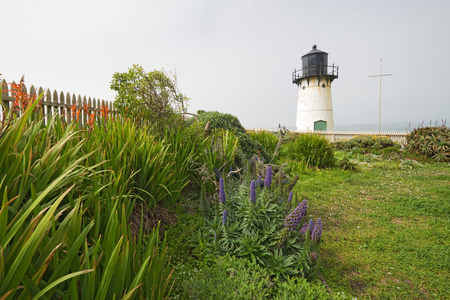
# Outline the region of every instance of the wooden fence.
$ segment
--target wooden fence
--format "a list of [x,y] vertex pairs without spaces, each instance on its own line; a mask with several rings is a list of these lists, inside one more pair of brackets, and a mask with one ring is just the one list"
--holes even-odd
[[[106,109],[111,113],[115,113],[114,107],[112,102],[84,96],[61,92],[55,90],[51,93],[50,89],[35,88],[32,84],[28,92],[26,85],[22,84],[22,91],[29,95],[37,97],[43,93],[40,109],[46,121],[54,115],[58,114],[66,121],[71,121],[73,112],[78,111],[78,121],[82,124],[86,124],[89,119],[89,114],[93,112],[100,112],[101,109],[105,110]],[[0,118],[3,118],[4,109],[8,110],[13,108],[13,103],[16,99],[13,91],[17,89],[18,86],[14,81],[9,84],[3,79],[1,83],[2,89],[2,100],[3,104],[0,108],[1,111]],[[98,113],[96,117],[97,119],[99,114]]]

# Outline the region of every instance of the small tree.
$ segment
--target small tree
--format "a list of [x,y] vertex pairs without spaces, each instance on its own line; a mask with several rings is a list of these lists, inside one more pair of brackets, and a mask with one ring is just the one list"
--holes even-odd
[[116,109],[122,114],[139,120],[147,120],[154,124],[158,130],[167,127],[172,127],[180,124],[187,109],[186,104],[188,98],[178,91],[177,85],[176,76],[165,72],[156,70],[146,73],[142,67],[138,65],[132,65],[134,66],[124,73],[115,72],[111,84],[111,89],[117,91],[117,93],[114,104]]

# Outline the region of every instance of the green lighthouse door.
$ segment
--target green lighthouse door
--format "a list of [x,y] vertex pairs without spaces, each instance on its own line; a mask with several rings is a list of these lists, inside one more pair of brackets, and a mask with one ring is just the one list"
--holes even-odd
[[323,120],[319,120],[319,121],[314,122],[314,131],[326,131],[327,127],[327,122]]

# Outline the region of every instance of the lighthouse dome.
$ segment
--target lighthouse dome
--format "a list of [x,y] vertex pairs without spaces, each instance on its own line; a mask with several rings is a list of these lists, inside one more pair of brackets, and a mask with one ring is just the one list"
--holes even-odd
[[328,53],[318,49],[316,45],[313,45],[312,50],[306,54],[302,56],[302,63],[303,77],[315,76],[326,75],[327,73],[328,57]]

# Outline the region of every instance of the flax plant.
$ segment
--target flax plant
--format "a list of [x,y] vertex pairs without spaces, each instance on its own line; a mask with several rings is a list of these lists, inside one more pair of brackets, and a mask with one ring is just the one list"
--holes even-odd
[[277,135],[269,131],[264,130],[260,130],[260,131],[253,132],[249,132],[249,136],[254,140],[258,141],[264,148],[268,153],[273,154],[275,153],[279,139]]
[[294,140],[283,144],[280,151],[279,159],[295,160],[293,161],[301,162],[309,168],[325,168],[334,167],[335,162],[333,145],[325,138],[319,135],[307,133],[296,136]]
[[47,121],[33,119],[33,110],[37,104],[37,100],[18,116],[9,113],[0,138],[0,299],[31,299],[50,298],[73,299],[98,299],[131,298],[163,299],[170,291],[169,282],[172,271],[167,267],[166,240],[159,239],[159,228],[155,228],[150,234],[145,236],[142,219],[137,238],[133,238],[128,223],[129,218],[137,197],[132,188],[136,171],[133,165],[138,152],[137,147],[127,148],[130,138],[130,125],[119,126],[110,120],[102,126],[95,126],[91,132],[78,130],[79,126],[74,123],[65,124],[57,115]]

